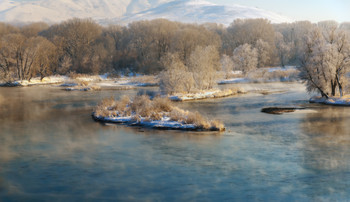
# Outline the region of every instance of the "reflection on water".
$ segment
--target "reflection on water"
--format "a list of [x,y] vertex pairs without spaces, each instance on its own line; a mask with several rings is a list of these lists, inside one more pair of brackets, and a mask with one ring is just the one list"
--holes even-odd
[[[0,201],[47,200],[173,200],[245,200],[250,201],[269,200],[347,200],[350,196],[349,170],[350,166],[349,135],[350,108],[310,105],[307,101],[308,96],[302,89],[300,84],[284,84],[279,86],[265,86],[289,91],[282,93],[267,95],[251,94],[228,98],[193,102],[177,103],[181,107],[202,112],[209,117],[221,119],[227,127],[227,131],[221,134],[209,132],[201,133],[170,131],[156,131],[145,129],[111,125],[106,126],[92,121],[90,114],[97,102],[105,97],[114,96],[119,97],[124,94],[135,95],[137,91],[66,92],[52,87],[8,88],[0,88],[1,103],[0,110]],[[312,108],[313,114],[308,111],[275,116],[259,112],[262,107],[296,105]],[[264,85],[255,84],[249,87],[260,88]]]

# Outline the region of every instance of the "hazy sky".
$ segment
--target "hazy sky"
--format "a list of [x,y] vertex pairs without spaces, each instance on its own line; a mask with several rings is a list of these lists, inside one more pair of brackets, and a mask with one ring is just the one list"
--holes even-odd
[[218,4],[237,4],[255,7],[271,11],[291,18],[295,20],[309,20],[313,22],[316,22],[324,20],[335,20],[339,22],[350,21],[350,0],[206,0]]

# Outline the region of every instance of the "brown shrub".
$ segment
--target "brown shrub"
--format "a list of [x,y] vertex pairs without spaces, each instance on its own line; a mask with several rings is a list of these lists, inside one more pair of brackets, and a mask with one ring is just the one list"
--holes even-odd
[[148,117],[150,116],[152,111],[153,111],[152,102],[149,98],[148,96],[144,95],[140,96],[136,96],[131,104],[131,110],[137,114],[142,116],[143,117]]
[[153,120],[161,120],[163,116],[162,117],[162,113],[157,112],[153,112],[150,117],[152,121]]
[[81,86],[88,86],[89,84],[89,82],[87,81],[82,80],[78,80],[78,85]]
[[170,99],[166,97],[166,98],[157,97],[153,99],[152,103],[154,111],[159,112],[169,112],[171,111],[173,107],[172,106],[171,100]]
[[172,111],[169,114],[170,119],[171,121],[186,122],[184,121],[188,118],[187,117],[188,112],[183,110],[176,107],[174,107]]
[[220,121],[216,120],[212,120],[210,124],[212,129],[216,129],[221,131],[224,130],[224,124]]
[[185,122],[188,124],[193,124],[199,127],[202,127],[206,129],[210,128],[210,125],[208,121],[198,112],[193,112],[195,113],[189,113]]
[[94,110],[95,116],[99,117],[98,116],[108,117],[109,115],[109,111],[106,109],[102,107],[99,106]]
[[104,98],[99,105],[100,106],[106,108],[111,108],[115,107],[116,103],[116,102],[113,96],[109,97],[111,98]]
[[120,100],[116,102],[116,104],[113,109],[114,110],[118,110],[116,111],[122,112],[127,111],[127,109],[129,106],[131,102],[130,98],[128,96],[124,95],[125,96],[122,96]]
[[141,122],[141,116],[139,115],[134,115],[133,117],[132,115],[131,122]]

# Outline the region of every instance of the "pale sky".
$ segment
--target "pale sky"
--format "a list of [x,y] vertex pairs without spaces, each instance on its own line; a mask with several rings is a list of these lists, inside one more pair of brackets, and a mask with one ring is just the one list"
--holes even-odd
[[307,20],[315,22],[326,20],[335,20],[339,22],[350,22],[350,0],[206,0],[218,4],[224,4],[228,5],[233,4],[237,4],[260,8],[266,10],[272,11],[279,14],[289,17],[295,20]]

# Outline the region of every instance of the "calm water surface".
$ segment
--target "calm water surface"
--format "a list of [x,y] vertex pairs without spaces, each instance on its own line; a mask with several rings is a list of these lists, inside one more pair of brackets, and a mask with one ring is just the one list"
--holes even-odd
[[[211,201],[235,200],[240,201],[304,201],[335,200],[342,201],[350,199],[350,108],[311,105],[306,101],[309,97],[300,84],[254,84],[249,88],[274,88],[287,91],[269,95],[251,94],[229,98],[191,102],[177,103],[181,107],[198,111],[212,118],[223,120],[228,130],[222,134],[209,132],[196,133],[171,131],[159,131],[111,125],[106,126],[93,121],[90,116],[93,107],[103,98],[111,96],[119,97],[125,94],[132,95],[136,94],[138,90],[83,92],[66,92],[54,87],[6,88],[0,88],[0,201],[98,201],[121,200],[178,201],[186,200]],[[303,106],[311,109],[285,115],[272,115],[261,113],[261,108],[270,106]]]

